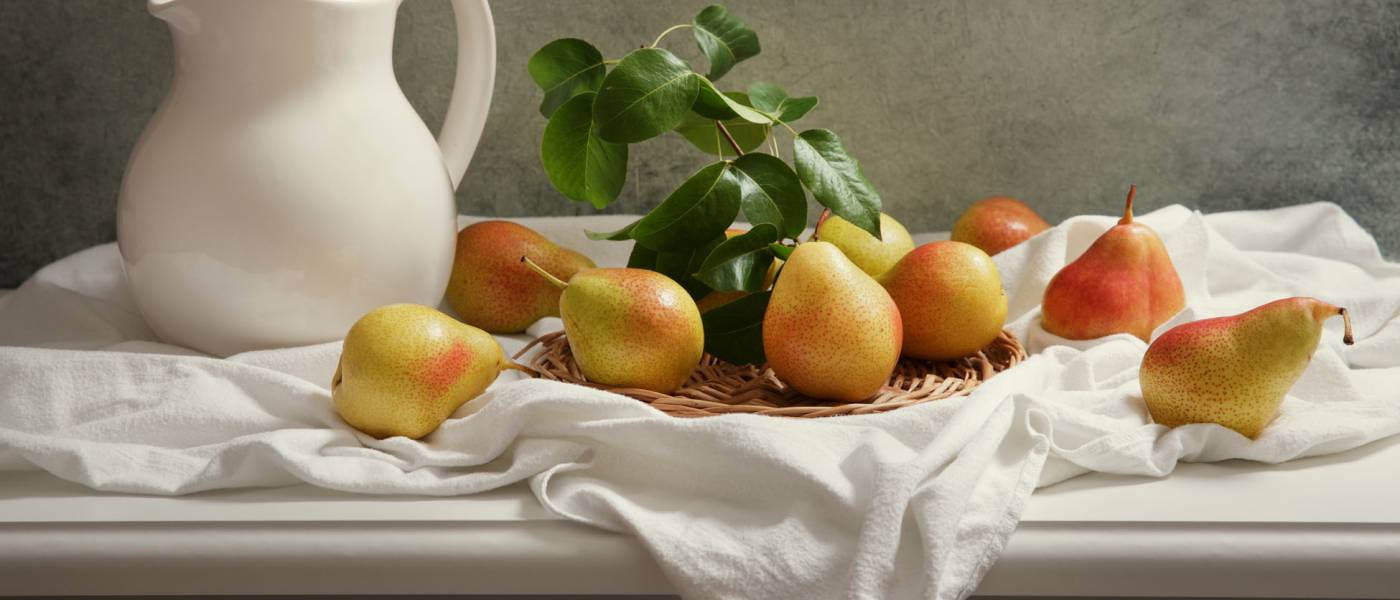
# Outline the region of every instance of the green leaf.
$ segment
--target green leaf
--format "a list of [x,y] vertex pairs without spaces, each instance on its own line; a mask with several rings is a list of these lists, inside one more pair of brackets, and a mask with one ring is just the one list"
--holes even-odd
[[774,244],[770,244],[769,249],[779,259],[786,261],[791,255],[795,248],[791,246],[776,243]]
[[785,91],[773,84],[758,82],[749,86],[749,96],[752,101],[752,106],[767,114],[775,116],[782,121],[790,123],[798,120],[818,104],[818,99],[814,97],[790,98]]
[[[686,118],[676,130],[685,139],[702,151],[708,154],[728,158],[736,156],[734,150],[723,137],[714,120],[692,112]],[[756,149],[767,139],[771,129],[769,125],[761,125],[738,119],[724,121],[725,126],[741,148],[746,152]]]
[[631,239],[631,233],[641,221],[640,219],[618,230],[611,232],[603,232],[585,231],[585,235],[590,239],[594,240],[621,241]]
[[585,92],[570,99],[552,115],[544,131],[541,146],[541,157],[546,174],[556,189],[570,199],[592,203],[597,208],[604,208],[620,194],[625,180],[628,157],[628,145],[608,142],[597,137],[592,116],[594,93]]
[[675,128],[689,111],[696,99],[700,86],[698,77],[685,62],[664,49],[644,48],[629,53],[605,77],[595,100],[594,115],[600,138],[617,143],[631,143],[643,141]]
[[754,153],[745,155],[734,160],[733,167],[739,178],[741,189],[741,207],[750,224],[770,223],[777,227],[781,237],[797,238],[807,225],[807,199],[801,183],[796,173],[782,160],[769,154]]
[[736,291],[755,292],[763,290],[768,269],[773,261],[773,255],[767,246],[780,238],[779,231],[774,225],[765,223],[753,226],[749,231],[723,241],[709,253],[694,276],[716,291]]
[[732,224],[740,208],[740,184],[725,162],[717,162],[702,169],[693,175],[649,213],[640,219],[630,231],[630,237],[650,248],[658,250],[671,250],[698,246],[723,234],[725,228]]
[[747,295],[701,314],[706,351],[719,358],[734,364],[762,364],[767,361],[763,349],[762,324],[771,293],[766,291]]
[[693,33],[698,45],[709,61],[710,65],[709,78],[713,80],[719,79],[739,62],[757,55],[761,49],[757,35],[722,6],[712,5],[702,10],[693,20]]
[[781,112],[779,116],[780,120],[789,123],[795,122],[818,105],[819,101],[817,97],[811,96],[806,97],[790,98],[782,104]]
[[605,73],[604,58],[599,50],[584,40],[566,38],[553,41],[538,50],[528,61],[527,69],[531,77],[545,93],[540,109],[542,116],[549,117],[570,98],[579,93],[597,91],[604,79]]
[[[710,80],[697,76],[699,83],[699,92],[692,110],[697,113],[715,120],[725,120],[737,118],[753,123],[768,124],[772,123],[772,118],[750,107],[747,103],[748,97],[739,92],[721,93]],[[737,98],[744,98],[742,102]]]
[[[728,119],[709,117],[694,111],[699,107],[699,99],[697,104],[675,130],[701,150],[709,154],[724,157],[736,156],[734,150],[724,138],[715,124],[715,120],[721,120],[740,147],[746,152],[752,151],[766,140],[771,130],[771,125],[756,123],[736,117]],[[739,92],[729,92],[724,95],[747,108],[749,101],[747,94]]]
[[748,87],[748,94],[753,106],[762,111],[772,114],[779,114],[782,102],[788,98],[786,92],[776,85],[763,82],[755,82]]
[[693,299],[698,299],[711,292],[711,287],[694,275],[701,267],[706,257],[726,239],[722,234],[695,248],[683,248],[678,250],[657,252],[657,258],[654,270],[668,276],[682,286]]
[[820,204],[830,209],[834,213],[880,239],[879,222],[881,199],[861,170],[858,162],[847,154],[839,139],[833,132],[823,129],[811,129],[794,138],[794,154],[798,177]]
[[658,254],[657,252],[639,244],[634,243],[626,265],[629,268],[655,270]]
[[658,252],[639,244],[634,244],[627,263],[627,267],[656,271],[668,276],[682,286],[692,298],[699,299],[710,292],[710,288],[692,275],[700,266],[704,259],[724,238],[717,238],[697,248]]

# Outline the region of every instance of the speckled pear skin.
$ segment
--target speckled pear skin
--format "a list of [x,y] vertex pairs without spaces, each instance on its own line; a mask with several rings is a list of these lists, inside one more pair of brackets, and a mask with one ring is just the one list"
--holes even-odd
[[1024,241],[1049,228],[1049,224],[1031,208],[1017,199],[1004,196],[993,196],[975,202],[967,207],[954,224],[951,235],[952,240],[971,244],[992,256]]
[[341,357],[331,385],[334,409],[346,423],[367,434],[379,438],[401,436],[418,439],[432,432],[465,402],[481,394],[495,379],[506,363],[502,348],[491,335],[429,307],[410,304],[393,304],[370,311],[352,326],[345,338]]
[[835,245],[818,241],[800,244],[790,256],[774,287],[763,321],[763,342],[768,364],[779,378],[801,393],[816,398],[841,401],[860,401],[876,393],[887,381],[900,355],[903,327],[899,310],[884,288],[847,258]]
[[[1177,326],[1160,335],[1148,348],[1140,368],[1140,381],[1145,403],[1155,422],[1171,427],[1192,423],[1217,423],[1254,439],[1274,417],[1286,394],[1307,366],[1318,344],[1325,319],[1342,314],[1345,310],[1313,298],[1280,299],[1235,316],[1206,319]],[[1351,344],[1349,329],[1344,341]]]
[[535,231],[516,223],[496,220],[475,223],[458,232],[455,260],[446,295],[448,303],[464,322],[493,333],[519,333],[541,318],[558,315],[560,290],[541,278],[519,261],[522,256],[528,256],[546,270],[566,280],[580,270],[597,266],[588,257],[555,244]]
[[1042,305],[1042,325],[1046,331],[1067,339],[1084,340],[1120,333],[1130,333],[1147,342],[1153,330],[1179,312],[1185,305],[1184,291],[1180,279],[1160,238],[1147,226],[1133,221],[1132,209],[1135,187],[1129,194],[1123,219],[1098,238],[1080,257],[1063,268],[1051,279],[1045,290]]
[[[748,295],[748,292],[740,291],[711,291],[696,301],[697,307],[702,314]],[[781,259],[775,259],[765,275],[764,288],[767,289],[771,287],[783,262]],[[726,238],[731,238],[744,233],[748,230],[730,228],[725,231]]]
[[589,381],[616,387],[634,387],[665,393],[673,392],[685,382],[700,360],[704,346],[703,326],[698,308],[684,288],[666,276],[650,270],[625,268],[585,269],[571,278],[560,299],[560,311],[571,350],[580,370]]
[[917,247],[878,279],[898,306],[903,325],[903,355],[920,359],[941,360],[955,359],[973,354],[990,344],[1001,334],[1009,305],[995,264],[987,253],[969,244],[953,241],[937,241]]
[[906,254],[914,248],[914,242],[905,227],[887,214],[880,214],[881,239],[878,239],[847,221],[827,211],[822,216],[816,228],[816,239],[833,244],[843,252],[847,258],[871,277],[876,277],[888,270]]

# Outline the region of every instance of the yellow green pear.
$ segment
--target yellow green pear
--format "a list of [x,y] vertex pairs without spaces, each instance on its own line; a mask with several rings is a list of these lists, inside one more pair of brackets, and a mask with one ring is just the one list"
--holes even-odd
[[410,304],[393,304],[378,308],[366,314],[352,326],[345,338],[342,353],[331,385],[333,405],[342,419],[356,429],[379,438],[398,436],[420,438],[432,432],[464,403],[481,394],[503,369],[525,369],[508,360],[498,342],[488,333],[460,322],[441,312],[425,306]]
[[1308,365],[1319,341],[1325,320],[1337,315],[1344,317],[1344,343],[1352,344],[1350,316],[1345,309],[1311,298],[1297,297],[1274,301],[1238,315],[1193,321],[1170,329],[1151,343],[1140,366],[1140,382],[1146,406],[1155,422],[1171,427],[1192,423],[1218,423],[1250,438],[1255,438],[1274,417],[1286,394]]
[[492,220],[472,224],[458,233],[454,263],[445,297],[448,303],[464,322],[494,333],[520,333],[543,317],[558,316],[560,290],[538,277],[518,259],[527,255],[538,264],[561,277],[568,278],[580,270],[597,266],[587,256],[556,244],[530,228],[508,221]]
[[1008,308],[1008,304],[995,263],[987,253],[969,244],[953,241],[938,241],[920,246],[906,255],[888,271],[878,278],[898,306],[903,323],[903,354],[910,357],[934,360],[956,359],[973,354],[990,344],[1001,334]]
[[881,237],[877,239],[866,231],[826,210],[820,219],[815,231],[816,239],[833,244],[864,272],[873,277],[880,276],[914,248],[914,242],[905,227],[887,214],[881,213],[880,218]]
[[590,382],[617,387],[639,388],[664,393],[671,393],[685,383],[702,357],[704,345],[703,326],[698,308],[684,288],[666,276],[650,270],[627,268],[582,269],[565,282],[527,259],[521,259],[542,277],[563,290],[559,302],[559,310],[572,354],[582,373]]
[[856,401],[868,398],[885,385],[899,358],[903,332],[900,313],[889,293],[832,244],[822,241],[800,244],[789,257],[775,284],[763,321],[763,345],[769,366],[781,380],[805,395],[829,400]]

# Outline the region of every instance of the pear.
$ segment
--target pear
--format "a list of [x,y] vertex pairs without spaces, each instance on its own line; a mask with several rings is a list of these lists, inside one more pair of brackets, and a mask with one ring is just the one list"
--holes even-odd
[[508,360],[498,342],[489,334],[429,307],[411,304],[393,304],[378,308],[361,317],[346,334],[338,366],[331,382],[332,398],[336,411],[345,422],[364,433],[380,438],[396,436],[420,438],[432,432],[464,403],[481,394],[504,368],[530,371]]
[[702,356],[704,344],[703,328],[699,311],[688,293],[672,279],[654,271],[629,268],[596,268],[579,271],[566,282],[545,270],[526,256],[522,261],[547,281],[561,289],[559,310],[571,350],[581,372],[590,382],[617,387],[638,388],[670,394],[686,382]]
[[1218,423],[1250,438],[1255,438],[1274,417],[1285,395],[1307,366],[1319,342],[1324,321],[1332,316],[1343,316],[1345,344],[1353,343],[1350,318],[1347,310],[1312,298],[1296,297],[1274,301],[1238,315],[1201,320],[1174,327],[1157,338],[1146,351],[1140,369],[1140,383],[1147,408],[1156,423],[1172,427],[1190,423]]
[[461,230],[458,234],[455,259],[446,294],[446,301],[466,323],[494,333],[520,333],[543,317],[558,316],[560,290],[538,277],[518,259],[526,255],[551,272],[567,279],[580,270],[597,266],[588,257],[555,244],[538,233],[524,226],[506,221],[495,220],[476,223]]
[[1133,221],[1132,210],[1135,186],[1128,193],[1124,215],[1119,223],[1105,232],[1077,259],[1063,268],[1051,279],[1044,292],[1042,307],[1042,324],[1045,330],[1061,337],[1078,340],[1091,339],[1118,333],[1130,333],[1147,342],[1154,329],[1180,311],[1185,305],[1183,287],[1162,241],[1149,227]]
[[995,264],[987,253],[969,244],[953,241],[937,241],[917,247],[877,279],[889,293],[897,306],[903,323],[903,354],[910,357],[933,360],[950,360],[973,354],[997,339],[1005,322],[1008,305]]
[[[739,291],[711,291],[696,301],[697,307],[702,314],[746,296],[749,292]],[[764,289],[771,287],[783,262],[781,259],[775,259],[770,266],[765,276]],[[730,228],[724,232],[727,239],[747,232],[742,229]]]
[[1049,224],[1027,205],[1014,198],[1003,196],[993,196],[975,202],[965,209],[953,226],[951,239],[973,245],[990,255],[995,255],[1032,237],[1049,228]]
[[887,381],[899,358],[903,331],[900,313],[889,293],[832,244],[818,241],[800,244],[791,254],[774,287],[763,321],[762,337],[768,365],[780,379],[798,391],[811,397],[842,401],[860,401],[876,393]]
[[894,265],[897,261],[914,248],[914,242],[905,227],[887,214],[881,213],[880,218],[881,237],[877,239],[864,230],[826,210],[821,216],[815,230],[815,239],[833,244],[862,270],[872,277],[878,276]]

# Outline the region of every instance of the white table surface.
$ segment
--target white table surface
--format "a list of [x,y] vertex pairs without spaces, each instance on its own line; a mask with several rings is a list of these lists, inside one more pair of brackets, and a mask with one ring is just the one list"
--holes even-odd
[[[462,498],[382,497],[345,494],[305,486],[211,492],[176,498],[98,493],[38,472],[0,473],[0,595],[97,594],[105,595],[284,594],[672,594],[673,589],[636,539],[569,523],[543,509],[522,485]],[[1400,598],[1400,436],[1341,454],[1271,466],[1239,461],[1183,465],[1164,480],[1091,474],[1037,492],[1030,500],[1020,526],[979,590],[982,595],[1060,596]]]
[[[544,511],[523,485],[463,498],[379,497],[350,495],[303,486],[215,492],[172,498],[97,493],[40,473],[0,473],[0,594],[494,594],[652,594],[672,591],[658,567],[633,538],[572,524]],[[1163,480],[1091,474],[1038,492],[1030,500],[1024,520],[978,592],[987,595],[1126,595],[1244,597],[1400,597],[1400,437],[1341,454],[1273,466],[1237,462],[1185,465]]]

